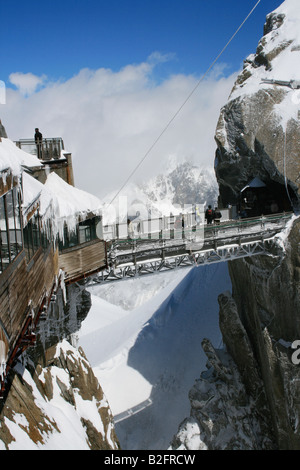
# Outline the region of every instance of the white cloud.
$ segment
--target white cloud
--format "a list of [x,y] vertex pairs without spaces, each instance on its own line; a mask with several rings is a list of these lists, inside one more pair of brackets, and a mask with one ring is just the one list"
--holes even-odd
[[163,54],[162,53],[158,51],[154,51],[154,52],[150,54],[147,60],[150,63],[155,65],[156,64],[167,62],[176,58],[176,54],[175,53],[171,53]]
[[18,72],[10,74],[9,79],[10,83],[16,86],[22,95],[27,96],[32,95],[36,91],[38,87],[44,83],[47,77],[44,75],[39,77],[31,73],[23,73]]
[[[70,79],[63,82],[43,83],[43,87],[40,91],[32,92],[41,82],[32,80],[32,88],[24,81],[24,73],[18,82],[18,74],[12,74],[15,83],[19,84],[19,90],[7,89],[6,105],[2,107],[2,121],[10,138],[14,140],[33,137],[34,127],[39,127],[45,137],[63,136],[66,149],[72,152],[75,181],[76,186],[92,193],[99,197],[103,197],[109,192],[118,190],[132,171],[144,156],[195,86],[199,78],[182,75],[174,75],[158,84],[153,80],[154,62],[150,55],[149,60],[140,64],[127,66],[116,72],[102,68],[96,70],[84,69]],[[171,154],[181,161],[187,158],[200,166],[213,166],[215,150],[214,133],[220,109],[225,103],[232,88],[234,77],[222,78],[212,75],[204,80],[173,122],[151,151],[132,179],[139,181],[156,175],[166,169]],[[27,97],[23,94],[27,88]]]
[[6,89],[4,81],[0,80],[0,104],[5,104],[6,102]]

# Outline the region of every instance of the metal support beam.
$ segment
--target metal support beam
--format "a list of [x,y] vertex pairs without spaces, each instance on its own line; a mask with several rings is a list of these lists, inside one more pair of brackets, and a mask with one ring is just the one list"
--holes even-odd
[[275,236],[284,229],[292,214],[276,214],[278,215],[245,220],[230,221],[227,223],[216,226],[206,227],[202,236],[191,232],[188,239],[138,239],[112,240],[108,255],[108,266],[100,273],[90,277],[86,280],[87,285],[118,280],[189,266],[225,262],[236,259],[265,254],[269,254],[270,246],[274,244]]
[[185,267],[199,266],[216,263],[225,262],[246,257],[260,255],[269,255],[269,244],[272,243],[272,239],[261,240],[253,241],[248,243],[238,244],[209,249],[201,251],[196,251],[163,258],[160,260],[147,260],[135,263],[133,262],[108,268],[97,276],[93,276],[87,280],[87,285],[97,284],[131,278],[159,272],[163,272],[180,268]]

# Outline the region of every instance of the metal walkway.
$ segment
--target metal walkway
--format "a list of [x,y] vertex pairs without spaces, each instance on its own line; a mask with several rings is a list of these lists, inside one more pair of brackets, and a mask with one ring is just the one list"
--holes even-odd
[[162,232],[156,234],[156,240],[151,233],[151,238],[124,239],[114,240],[108,243],[108,267],[85,281],[89,285],[135,277],[156,272],[160,272],[181,267],[223,262],[255,255],[269,254],[275,240],[275,236],[283,230],[293,214],[287,213],[248,219],[232,220],[216,225],[204,225],[200,231],[195,228],[170,232],[167,239]]

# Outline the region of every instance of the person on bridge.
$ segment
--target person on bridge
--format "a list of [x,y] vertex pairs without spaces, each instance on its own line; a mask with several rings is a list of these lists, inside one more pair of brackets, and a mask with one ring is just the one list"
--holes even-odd
[[219,209],[217,208],[219,207],[215,207],[214,214],[214,224],[218,225],[220,224],[220,220],[222,216],[222,215]]
[[212,224],[212,223],[214,216],[213,210],[211,206],[212,205],[209,205],[205,212],[205,219],[207,220],[207,224]]
[[129,239],[133,239],[134,237],[134,230],[133,225],[130,219],[128,217],[127,221],[128,233],[128,237]]
[[37,156],[40,160],[42,157],[42,141],[43,137],[41,132],[40,132],[38,128],[35,128],[35,133],[34,137],[37,148]]

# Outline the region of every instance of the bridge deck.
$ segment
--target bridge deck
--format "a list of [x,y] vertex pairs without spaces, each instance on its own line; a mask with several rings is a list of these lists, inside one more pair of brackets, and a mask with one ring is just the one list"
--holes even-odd
[[90,279],[89,283],[109,281],[120,279],[183,266],[221,262],[244,257],[267,253],[276,234],[282,231],[291,217],[291,212],[258,218],[227,221],[218,225],[205,225],[202,230],[191,228],[169,232],[170,237],[166,238],[162,232],[151,234],[150,238],[144,234],[142,238],[112,240],[108,245],[108,267],[96,276]]

